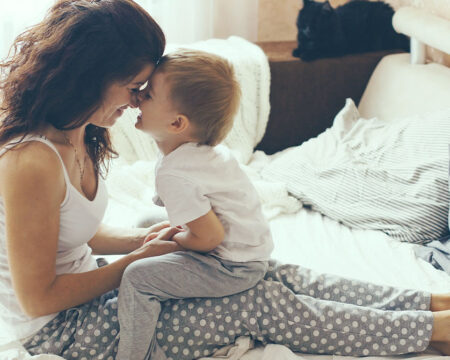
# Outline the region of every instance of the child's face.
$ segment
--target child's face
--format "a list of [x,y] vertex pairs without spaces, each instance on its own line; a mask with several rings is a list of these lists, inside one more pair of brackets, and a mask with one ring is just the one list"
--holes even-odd
[[176,118],[177,112],[170,98],[170,88],[168,83],[165,79],[165,73],[157,72],[151,76],[147,88],[143,90],[139,97],[139,107],[141,111],[141,115],[138,116],[138,120],[136,124],[136,128],[148,133],[156,140],[159,141],[165,140],[170,133],[168,131],[170,125]]

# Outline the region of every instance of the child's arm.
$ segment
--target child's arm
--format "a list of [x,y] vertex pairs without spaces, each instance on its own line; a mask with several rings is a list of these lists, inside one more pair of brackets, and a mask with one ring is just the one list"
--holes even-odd
[[172,239],[185,249],[201,252],[207,252],[213,250],[224,241],[225,232],[224,227],[212,209],[207,214],[196,219],[186,224],[189,230],[180,232],[174,235]]

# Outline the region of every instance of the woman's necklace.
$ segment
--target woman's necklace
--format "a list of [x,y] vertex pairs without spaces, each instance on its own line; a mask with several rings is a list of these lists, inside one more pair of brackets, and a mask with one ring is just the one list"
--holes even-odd
[[64,137],[67,143],[73,148],[75,155],[75,159],[79,169],[80,175],[80,183],[81,189],[86,196],[87,196],[83,186],[83,179],[85,171],[87,158],[86,152],[85,154],[83,162],[83,166],[81,166],[81,163],[79,159],[78,152],[76,148],[73,144],[70,139],[65,132],[66,131],[62,131]]

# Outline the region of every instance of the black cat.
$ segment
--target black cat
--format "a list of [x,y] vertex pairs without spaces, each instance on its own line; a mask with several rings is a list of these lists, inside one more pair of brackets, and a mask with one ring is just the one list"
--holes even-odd
[[304,0],[304,5],[297,18],[298,36],[298,47],[293,51],[293,55],[307,61],[319,58],[341,56],[347,54],[382,50],[397,49],[409,51],[409,41],[406,36],[396,33],[392,25],[393,10],[387,3],[355,0],[333,9],[328,1],[319,3],[312,0]]

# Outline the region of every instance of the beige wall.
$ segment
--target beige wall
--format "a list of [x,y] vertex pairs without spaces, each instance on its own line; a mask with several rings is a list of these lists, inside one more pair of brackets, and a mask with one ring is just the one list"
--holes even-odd
[[[259,0],[258,33],[258,41],[291,41],[296,40],[297,33],[296,22],[298,13],[302,6],[303,2],[302,0]],[[334,7],[344,4],[347,0],[331,0],[330,2]],[[317,0],[321,2],[325,0]]]
[[[302,0],[259,0],[258,33],[258,41],[289,41],[296,40],[297,33],[296,20],[299,11],[302,6]],[[412,6],[420,8],[448,19],[450,20],[450,0],[385,0],[396,9],[402,6]],[[450,55],[445,55],[430,48],[429,55],[433,60],[450,65]],[[335,7],[347,2],[349,0],[330,0],[330,3]]]
[[299,11],[302,5],[302,0],[260,0],[259,6],[258,27],[258,41],[286,41],[295,40],[297,35],[296,20]]

